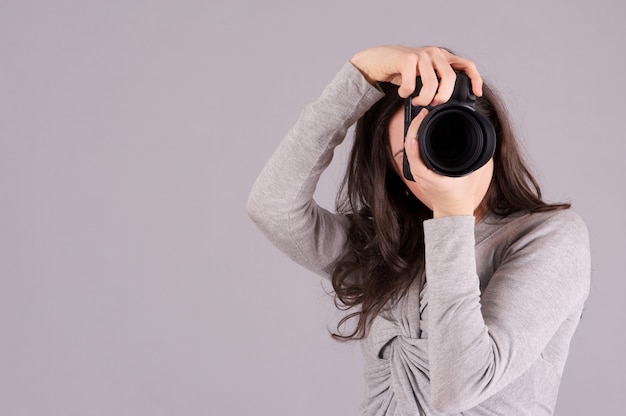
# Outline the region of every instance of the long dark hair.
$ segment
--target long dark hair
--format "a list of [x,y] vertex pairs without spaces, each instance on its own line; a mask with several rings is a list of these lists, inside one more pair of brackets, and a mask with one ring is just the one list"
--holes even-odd
[[[423,221],[432,217],[432,212],[408,191],[395,169],[389,143],[388,130],[390,118],[403,106],[403,99],[397,94],[397,86],[389,83],[380,83],[385,95],[357,122],[354,141],[346,173],[337,198],[337,210],[350,218],[350,229],[344,251],[336,261],[332,277],[336,306],[343,310],[356,309],[342,318],[333,337],[340,340],[360,339],[366,336],[372,319],[404,295],[413,280],[424,272],[424,248]],[[476,109],[492,122],[496,130],[497,145],[494,157],[494,174],[481,208],[503,216],[521,211],[536,212],[568,208],[570,204],[549,204],[543,201],[540,188],[523,159],[503,102],[494,90],[484,83],[482,97],[477,98]],[[342,334],[340,329],[355,317],[358,321],[352,330]]]

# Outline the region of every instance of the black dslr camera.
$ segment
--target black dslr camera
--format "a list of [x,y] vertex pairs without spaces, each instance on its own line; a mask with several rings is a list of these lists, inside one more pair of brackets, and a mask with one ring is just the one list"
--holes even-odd
[[[466,74],[458,72],[453,93],[448,102],[435,106],[425,106],[430,111],[421,124],[418,131],[418,141],[421,158],[427,167],[437,173],[445,176],[458,177],[466,175],[480,168],[493,156],[496,145],[496,137],[494,128],[490,121],[475,110],[476,96],[472,93],[470,81]],[[405,100],[405,114],[404,125],[405,139],[410,123],[423,107],[412,105],[411,99],[418,95],[422,86],[421,78],[417,77],[415,92]],[[405,151],[403,161],[403,173],[406,179],[414,181]]]

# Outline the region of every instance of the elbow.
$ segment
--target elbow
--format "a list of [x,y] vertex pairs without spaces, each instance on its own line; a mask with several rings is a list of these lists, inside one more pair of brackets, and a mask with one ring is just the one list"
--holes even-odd
[[271,197],[266,190],[261,189],[255,186],[249,195],[246,205],[247,216],[252,220],[259,229],[267,234],[270,230],[281,230],[288,224],[286,209],[283,205],[283,202],[276,198]]
[[254,191],[252,191],[249,195],[247,200],[246,203],[246,210],[248,217],[254,221],[255,219],[256,214],[254,198]]
[[248,217],[256,224],[260,226],[264,221],[264,214],[265,210],[261,208],[260,200],[255,189],[253,189],[249,195],[248,199],[246,203],[246,209]]

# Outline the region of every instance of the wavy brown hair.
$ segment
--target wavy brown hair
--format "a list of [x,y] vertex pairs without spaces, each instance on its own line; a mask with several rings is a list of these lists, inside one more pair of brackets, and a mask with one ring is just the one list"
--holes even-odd
[[[357,123],[354,140],[346,173],[337,198],[337,211],[348,216],[351,225],[344,250],[335,262],[332,278],[336,306],[343,310],[353,310],[340,320],[333,337],[340,340],[362,339],[366,336],[372,319],[405,294],[413,280],[425,271],[423,221],[432,217],[432,212],[408,190],[395,169],[388,138],[389,122],[394,113],[402,108],[404,100],[397,94],[397,86],[389,83],[379,83],[385,94]],[[494,156],[494,175],[480,208],[504,216],[520,211],[535,212],[569,208],[569,204],[549,204],[543,201],[540,188],[523,159],[504,104],[496,92],[485,83],[482,96],[477,99],[476,110],[488,118],[495,127],[497,144]],[[356,319],[356,325],[345,334],[340,330],[352,319]]]

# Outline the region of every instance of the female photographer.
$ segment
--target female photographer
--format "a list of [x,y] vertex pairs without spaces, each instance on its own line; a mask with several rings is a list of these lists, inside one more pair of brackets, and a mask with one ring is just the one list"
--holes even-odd
[[[485,85],[474,63],[442,49],[386,46],[359,52],[344,66],[315,102],[308,105],[258,177],[247,203],[250,216],[273,243],[295,261],[332,281],[337,307],[350,311],[338,326],[335,338],[362,342],[365,361],[366,395],[362,408],[365,415],[432,415],[445,414],[552,415],[571,338],[579,322],[590,284],[590,258],[586,225],[567,205],[543,202],[539,187],[521,158],[504,106],[492,89]],[[462,177],[445,177],[428,169],[420,157],[416,134],[428,110],[421,110],[404,136],[403,102],[415,89],[417,75],[424,84],[412,103],[419,106],[444,104],[453,93],[457,70],[467,74],[477,99],[476,107],[495,127],[497,145],[493,158],[480,168]],[[335,214],[318,206],[312,198],[319,177],[331,160],[333,151],[356,121],[357,127],[345,178]],[[406,154],[414,181],[407,181],[402,174],[403,150]]]

